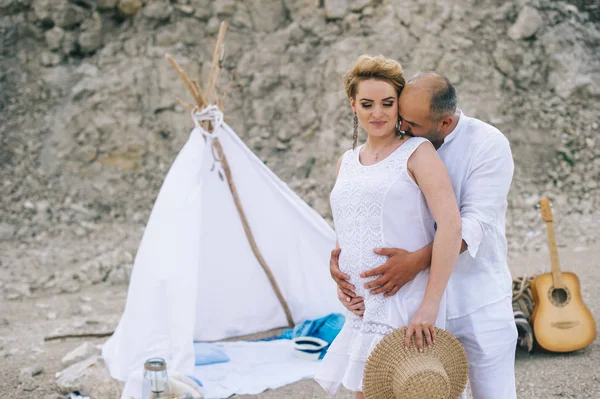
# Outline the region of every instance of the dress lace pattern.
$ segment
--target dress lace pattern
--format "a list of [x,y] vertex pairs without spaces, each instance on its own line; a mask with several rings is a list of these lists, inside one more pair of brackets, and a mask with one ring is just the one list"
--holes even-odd
[[[375,254],[373,250],[384,245],[383,220],[383,206],[389,189],[399,177],[406,174],[407,160],[413,152],[426,139],[418,138],[411,138],[379,163],[367,166],[362,165],[359,160],[360,147],[353,151],[349,150],[344,154],[336,183],[330,197],[335,227],[341,251],[339,261],[341,271],[349,275],[351,283],[355,286],[357,295],[365,298],[365,311],[362,318],[350,313],[345,326],[363,338],[354,337],[364,340],[369,336],[375,335],[366,340],[371,342],[366,345],[362,344],[358,354],[353,348],[348,348],[347,355],[365,361],[375,344],[385,335],[395,328],[385,323],[389,308],[389,299],[381,295],[371,295],[363,284],[376,278],[364,279],[360,277],[361,273],[381,265],[386,261],[386,257]],[[331,350],[337,351],[334,345]]]

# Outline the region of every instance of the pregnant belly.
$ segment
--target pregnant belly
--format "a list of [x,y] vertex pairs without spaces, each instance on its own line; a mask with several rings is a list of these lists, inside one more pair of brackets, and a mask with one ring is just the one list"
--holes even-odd
[[385,263],[388,257],[375,254],[374,252],[366,253],[347,251],[345,252],[342,248],[339,259],[339,269],[350,277],[350,283],[355,286],[355,293],[360,296],[365,296],[366,293],[364,287],[365,283],[375,280],[378,276],[366,278],[361,278],[360,274],[379,266]]

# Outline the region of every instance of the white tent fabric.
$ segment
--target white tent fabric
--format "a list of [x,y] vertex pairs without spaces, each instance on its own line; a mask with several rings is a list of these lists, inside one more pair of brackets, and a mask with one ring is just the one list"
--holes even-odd
[[[194,367],[193,341],[211,341],[269,330],[287,325],[284,312],[266,276],[251,249],[227,183],[219,172],[221,165],[214,158],[211,142],[217,135],[226,155],[239,196],[258,247],[270,268],[290,308],[295,323],[343,311],[328,271],[329,254],[335,243],[335,234],[326,222],[257,158],[222,119],[222,114],[214,105],[194,115],[196,126],[168,173],[156,201],[142,239],[135,261],[125,309],[116,331],[103,347],[103,355],[112,377],[126,381],[131,374],[142,369],[146,358],[158,356],[166,359],[169,370],[185,375],[193,375]],[[214,134],[204,132],[197,120],[213,120]]]

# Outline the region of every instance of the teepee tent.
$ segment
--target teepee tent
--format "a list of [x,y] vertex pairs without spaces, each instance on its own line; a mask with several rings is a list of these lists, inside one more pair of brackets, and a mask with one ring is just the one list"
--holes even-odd
[[222,23],[209,82],[204,94],[195,81],[190,81],[173,60],[169,60],[182,77],[197,103],[189,107],[195,127],[167,174],[151,213],[135,261],[125,309],[116,331],[103,347],[103,355],[112,377],[126,382],[133,373],[140,372],[146,359],[157,356],[166,359],[170,371],[191,376],[194,368],[194,341],[215,341],[284,327],[342,310],[328,268],[330,250],[335,246],[335,234],[326,222],[259,160],[223,120],[223,114],[214,102],[221,61],[221,48],[226,25]]

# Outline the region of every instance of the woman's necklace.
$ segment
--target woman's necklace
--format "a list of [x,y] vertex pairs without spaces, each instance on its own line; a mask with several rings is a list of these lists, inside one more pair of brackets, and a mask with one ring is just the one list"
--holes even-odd
[[[379,154],[383,152],[386,148],[390,146],[393,142],[391,142],[387,144],[379,150],[375,152],[375,163],[377,163],[379,159]],[[366,143],[369,145],[369,149],[373,152],[373,150],[371,146],[370,142]]]

